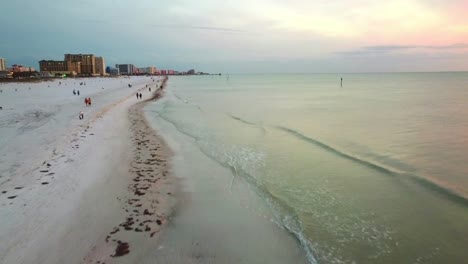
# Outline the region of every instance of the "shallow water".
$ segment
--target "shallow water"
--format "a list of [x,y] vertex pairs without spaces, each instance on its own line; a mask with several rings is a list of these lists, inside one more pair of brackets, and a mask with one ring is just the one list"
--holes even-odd
[[[171,136],[176,141],[183,137],[191,139],[197,150],[180,152],[181,157],[203,155],[216,162],[204,166],[204,172],[215,171],[208,166],[224,166],[230,173],[213,173],[229,188],[246,183],[265,207],[273,222],[294,234],[309,257],[309,262],[338,263],[427,263],[459,263],[468,258],[465,248],[468,243],[468,127],[467,106],[464,100],[468,95],[468,73],[405,73],[401,74],[371,74],[251,75],[176,77],[170,79],[168,93],[162,104],[149,106],[149,115],[158,121],[174,128]],[[185,174],[196,179],[204,176],[197,169]],[[340,88],[340,76],[345,80]],[[192,192],[201,190],[194,185]],[[196,163],[184,165],[196,167]]]

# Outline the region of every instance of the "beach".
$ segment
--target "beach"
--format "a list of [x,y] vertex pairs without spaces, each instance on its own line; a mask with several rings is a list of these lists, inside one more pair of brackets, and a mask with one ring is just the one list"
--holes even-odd
[[[468,80],[466,73],[417,73],[411,74],[347,74],[342,88],[336,74],[292,75],[251,75],[176,77],[168,79],[152,77],[65,79],[39,83],[7,83],[0,86],[0,211],[0,263],[367,263],[457,263],[466,258],[468,212],[466,206],[466,141],[465,97]],[[85,106],[84,98],[92,98],[92,106]],[[84,119],[77,118],[80,112],[84,112]],[[73,90],[79,90],[81,95],[73,95]]]
[[[145,247],[151,245],[150,240],[157,239],[158,233],[167,221],[173,202],[172,195],[176,190],[170,176],[170,151],[164,143],[147,124],[141,110],[146,101],[157,99],[162,93],[156,87],[162,85],[162,79],[145,77],[125,78],[64,79],[51,82],[5,84],[1,86],[0,102],[3,108],[0,113],[0,128],[2,132],[0,190],[0,237],[2,242],[0,248],[0,263],[118,263],[118,258],[126,258],[119,263],[130,263]],[[88,96],[92,98],[92,105],[87,108],[82,101]],[[71,90],[81,90],[81,96],[74,96]],[[79,111],[84,111],[84,120],[78,120]],[[144,94],[142,99],[136,99],[136,92]],[[153,93],[148,92],[148,87],[153,88]]]
[[[284,263],[291,260],[295,263],[306,263],[306,255],[297,240],[275,222],[272,214],[248,183],[239,178],[233,186],[231,171],[225,168],[212,168],[213,161],[195,151],[190,158],[183,157],[181,153],[192,153],[193,142],[183,140],[173,141],[165,129],[154,123],[148,106],[159,106],[169,86],[165,78],[134,77],[128,78],[61,79],[50,82],[5,84],[0,87],[2,109],[0,122],[2,135],[0,198],[1,239],[0,258],[1,263],[155,263],[250,263],[255,262]],[[84,98],[91,98],[91,106],[85,105]],[[81,111],[85,119],[77,118]],[[81,95],[72,95],[79,90]]]

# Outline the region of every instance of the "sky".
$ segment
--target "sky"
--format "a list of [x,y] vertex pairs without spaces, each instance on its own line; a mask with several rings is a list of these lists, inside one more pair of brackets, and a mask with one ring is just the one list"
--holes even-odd
[[20,64],[38,67],[38,60],[46,59],[63,60],[64,53],[91,53],[105,58],[107,65],[130,63],[140,67],[153,65],[161,69],[187,70],[193,68],[198,71],[228,73],[295,73],[322,72],[394,72],[417,71],[468,71],[468,0],[327,0],[225,0],[164,0],[98,0],[14,0],[1,3],[0,28],[0,57],[7,58],[7,65]]

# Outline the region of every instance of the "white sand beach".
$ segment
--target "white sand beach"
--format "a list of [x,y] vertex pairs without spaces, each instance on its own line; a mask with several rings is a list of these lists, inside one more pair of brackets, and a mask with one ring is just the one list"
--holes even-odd
[[[164,212],[158,209],[165,204],[155,193],[157,179],[168,176],[169,170],[166,157],[167,149],[154,135],[148,135],[142,115],[134,108],[131,121],[129,114],[130,107],[152,96],[147,87],[153,87],[153,93],[161,82],[149,77],[121,78],[68,79],[37,83],[14,83],[0,84],[0,135],[0,234],[0,263],[103,263],[115,254],[119,244],[130,243],[129,249],[120,246],[121,254],[128,253],[137,240],[154,238],[164,220]],[[87,97],[92,97],[92,106],[86,107],[83,100]],[[139,228],[128,222],[147,221]],[[135,234],[126,233],[122,235],[119,230],[136,230]],[[84,120],[78,120],[79,111],[84,111]],[[142,92],[143,99],[136,99],[136,91]],[[142,168],[152,172],[151,176],[142,172]],[[73,95],[72,90],[80,91],[80,96]],[[137,149],[132,146],[141,144],[143,149]],[[147,161],[148,156],[156,160]],[[146,183],[138,185],[140,180]],[[162,190],[167,187],[157,187]]]

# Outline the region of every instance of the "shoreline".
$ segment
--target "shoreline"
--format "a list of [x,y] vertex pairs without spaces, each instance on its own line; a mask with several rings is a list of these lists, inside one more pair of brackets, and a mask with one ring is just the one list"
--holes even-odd
[[[174,151],[172,162],[174,172],[183,183],[176,207],[173,212],[173,217],[161,235],[155,250],[142,259],[144,263],[236,263],[240,262],[253,263],[308,263],[308,257],[298,238],[277,223],[277,215],[273,212],[264,198],[250,182],[243,177],[235,177],[232,169],[219,163],[208,154],[198,145],[200,138],[193,137],[180,128],[176,123],[165,115],[166,110],[172,114],[172,107],[184,109],[187,101],[176,96],[177,90],[170,89],[167,93],[161,104],[153,104],[147,107],[145,112],[151,124]],[[188,117],[198,120],[196,115],[202,112],[184,112],[184,116],[194,113]],[[166,106],[169,101],[171,106]]]

